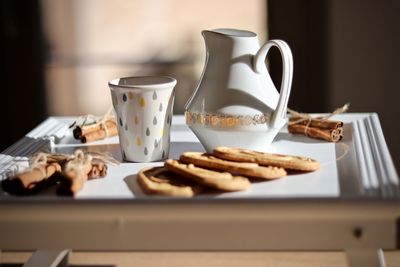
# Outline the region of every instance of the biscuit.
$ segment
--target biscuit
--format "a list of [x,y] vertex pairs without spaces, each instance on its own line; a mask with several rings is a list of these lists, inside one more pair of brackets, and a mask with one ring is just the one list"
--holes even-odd
[[198,152],[185,152],[180,156],[180,161],[187,164],[191,163],[197,166],[216,170],[229,172],[245,176],[264,179],[274,179],[282,177],[286,175],[286,171],[282,168],[269,166],[267,167],[261,166],[257,163],[247,163],[227,160],[218,158],[214,156],[209,154],[205,154]]
[[313,159],[306,157],[287,155],[267,153],[244,149],[236,148],[222,147],[218,147],[214,149],[213,154],[217,157],[229,160],[240,162],[248,162],[257,163],[264,166],[275,166],[283,168],[292,170],[307,171],[314,171],[320,168],[319,162]]
[[164,167],[153,167],[151,168],[145,168],[139,171],[137,178],[138,183],[146,194],[157,195],[171,196],[180,197],[191,197],[201,192],[203,187],[189,179],[186,179],[180,175],[169,171]]
[[238,176],[234,176],[230,173],[226,172],[221,172],[210,170],[195,166],[192,164],[186,164],[172,159],[168,159],[165,163],[166,168],[171,171],[179,174],[199,183],[208,187],[225,191],[239,191],[248,189],[251,185],[249,180],[245,177]]

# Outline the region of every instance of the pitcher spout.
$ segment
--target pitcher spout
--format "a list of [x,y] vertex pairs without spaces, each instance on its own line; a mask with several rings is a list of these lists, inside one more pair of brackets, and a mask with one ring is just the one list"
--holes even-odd
[[[253,32],[245,30],[241,30],[225,28],[220,28],[218,29],[210,30],[206,30],[202,31],[202,35],[205,41],[207,47],[211,47],[215,45],[220,46],[225,46],[233,42],[238,39],[257,39],[257,34]],[[226,46],[225,49],[227,48]]]
[[211,30],[203,30],[201,33],[205,41],[206,45],[207,46],[208,46],[210,41],[214,39],[218,39],[222,37],[221,35]]
[[253,32],[245,30],[232,29],[228,28],[217,28],[219,29],[210,30],[206,30],[202,31],[203,37],[206,33],[207,35],[216,34],[222,36],[233,38],[231,37],[257,37],[257,34]]
[[206,47],[208,51],[213,51],[215,46],[215,49],[218,49],[218,47],[225,44],[229,39],[230,38],[226,38],[227,36],[221,33],[214,30],[205,30],[201,32],[205,42]]

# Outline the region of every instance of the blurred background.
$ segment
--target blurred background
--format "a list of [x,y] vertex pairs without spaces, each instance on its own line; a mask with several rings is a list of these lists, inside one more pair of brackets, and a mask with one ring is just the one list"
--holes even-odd
[[[64,116],[89,114],[102,115],[112,105],[107,82],[114,78],[133,75],[167,75],[175,77],[178,81],[174,112],[181,115],[184,111],[184,105],[194,89],[202,71],[205,58],[205,49],[200,30],[226,27],[251,30],[258,33],[261,42],[274,38],[285,39],[294,51],[294,78],[289,107],[302,112],[329,112],[346,103],[351,102],[350,112],[377,112],[393,159],[399,171],[400,145],[399,137],[400,127],[396,122],[400,113],[397,107],[399,101],[400,23],[400,1],[358,0],[312,0],[308,1],[294,0],[204,0],[200,1],[188,0],[31,0],[25,1],[1,0],[0,5],[0,75],[1,87],[0,108],[5,120],[1,132],[0,151],[20,138],[48,116]],[[270,71],[275,82],[279,84],[281,72],[281,60],[277,51],[272,51],[269,57]]]

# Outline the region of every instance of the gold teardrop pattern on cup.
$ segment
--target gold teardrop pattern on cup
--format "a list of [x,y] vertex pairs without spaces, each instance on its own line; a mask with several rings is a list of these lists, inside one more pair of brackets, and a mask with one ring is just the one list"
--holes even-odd
[[142,141],[140,137],[137,137],[136,140],[136,144],[137,146],[141,146],[142,145]]
[[140,98],[140,102],[139,102],[141,107],[144,108],[146,105],[145,99],[142,97]]

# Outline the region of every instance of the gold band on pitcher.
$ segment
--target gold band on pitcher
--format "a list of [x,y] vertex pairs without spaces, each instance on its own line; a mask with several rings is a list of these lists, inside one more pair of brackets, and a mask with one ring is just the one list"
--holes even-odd
[[208,126],[225,127],[223,128],[229,127],[244,126],[264,124],[270,121],[270,117],[268,114],[259,114],[251,116],[246,114],[245,116],[239,115],[237,116],[220,114],[200,113],[185,111],[186,125],[199,124]]

